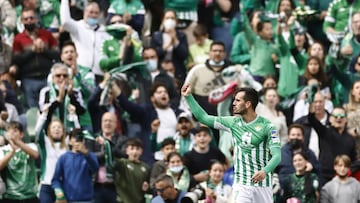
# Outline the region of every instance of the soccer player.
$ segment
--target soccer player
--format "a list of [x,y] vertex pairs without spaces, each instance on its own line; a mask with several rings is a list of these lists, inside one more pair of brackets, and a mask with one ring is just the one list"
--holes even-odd
[[235,175],[233,187],[233,202],[254,202],[273,203],[271,184],[271,173],[281,160],[280,142],[278,133],[275,127],[271,122],[255,113],[255,109],[259,101],[258,93],[253,88],[240,88],[237,92],[233,104],[233,112],[234,116],[230,116],[218,117],[209,115],[200,107],[191,94],[191,86],[185,83],[181,90],[182,95],[185,97],[194,115],[201,123],[221,130],[225,130],[231,133],[233,137],[234,147],[234,153]]

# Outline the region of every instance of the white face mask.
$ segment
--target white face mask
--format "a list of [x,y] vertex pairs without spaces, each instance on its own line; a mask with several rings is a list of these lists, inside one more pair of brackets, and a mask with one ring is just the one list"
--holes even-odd
[[167,31],[175,28],[176,26],[176,21],[172,19],[167,19],[165,20],[164,20],[163,24],[165,31]]
[[210,59],[209,61],[209,65],[212,66],[219,67],[224,65],[225,63],[225,61],[223,60],[217,63],[213,60]]
[[172,166],[174,167],[170,167],[169,170],[173,173],[177,174],[181,172],[183,170],[183,166]]
[[156,71],[158,67],[158,63],[156,59],[149,59],[147,62],[147,69],[151,72],[155,71],[155,69]]

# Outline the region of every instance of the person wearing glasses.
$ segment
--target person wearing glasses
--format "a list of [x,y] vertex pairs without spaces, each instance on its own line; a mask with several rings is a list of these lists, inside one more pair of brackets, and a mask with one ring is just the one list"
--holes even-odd
[[171,202],[180,203],[182,198],[186,195],[186,191],[179,190],[175,188],[173,180],[171,176],[164,174],[163,174],[159,176],[158,177],[155,182],[155,191],[157,195],[152,199],[151,203],[160,203]]
[[314,129],[318,135],[320,152],[319,155],[319,160],[321,167],[321,173],[322,179],[325,183],[331,180],[335,173],[333,163],[337,155],[344,154],[350,157],[351,161],[356,161],[355,138],[351,136],[348,132],[346,128],[347,122],[347,117],[345,109],[342,107],[335,107],[331,113],[329,119],[330,125],[324,125],[315,117],[313,104],[310,106],[308,118],[310,124]]
[[[81,92],[78,88],[73,87],[73,81],[68,79],[70,78],[68,68],[65,64],[57,63],[52,66],[51,71],[51,77],[52,79],[47,86],[41,89],[40,93],[39,102],[39,106],[40,112],[48,108],[48,118],[55,116],[63,122],[66,130],[69,131],[71,127],[74,127],[74,122],[77,121],[78,117],[86,112],[85,104],[84,103]],[[71,114],[74,110],[76,114]],[[81,126],[75,126],[76,128]],[[74,115],[78,116],[75,118]]]
[[39,90],[47,85],[46,79],[51,67],[55,61],[59,61],[59,53],[57,47],[57,42],[50,32],[38,27],[38,19],[35,10],[29,9],[24,9],[21,14],[21,20],[24,25],[25,30],[15,36],[13,44],[13,59],[14,65],[9,68],[10,75],[15,76],[20,79],[22,90],[24,94],[25,107],[27,109],[31,107],[38,107]]

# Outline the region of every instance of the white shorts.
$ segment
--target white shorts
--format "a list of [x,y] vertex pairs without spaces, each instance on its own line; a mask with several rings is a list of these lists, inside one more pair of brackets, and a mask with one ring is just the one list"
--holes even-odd
[[272,189],[269,187],[248,186],[240,185],[234,185],[233,188],[232,202],[235,203],[273,203],[273,196]]

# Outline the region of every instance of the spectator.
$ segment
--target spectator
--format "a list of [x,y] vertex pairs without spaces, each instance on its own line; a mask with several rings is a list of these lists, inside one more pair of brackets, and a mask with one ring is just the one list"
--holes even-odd
[[155,181],[159,175],[166,173],[166,172],[168,165],[168,161],[167,161],[169,153],[175,152],[175,141],[171,138],[165,138],[161,144],[161,150],[164,155],[164,158],[165,159],[156,161],[152,166],[150,176],[150,186],[151,188],[155,188]]
[[200,64],[192,68],[188,74],[185,82],[190,84],[194,87],[192,92],[195,98],[208,114],[213,115],[217,115],[216,105],[213,105],[208,102],[208,98],[210,91],[218,87],[220,87],[226,84],[222,77],[221,72],[223,70],[230,65],[230,62],[226,60],[226,56],[225,47],[222,42],[213,42],[210,46],[209,58],[204,64]]
[[173,179],[169,176],[165,174],[163,174],[158,177],[155,182],[155,190],[157,194],[157,196],[152,199],[151,203],[164,203],[168,201],[171,201],[175,203],[180,203],[182,198],[186,195],[186,191],[182,191],[175,188],[174,186]]
[[124,18],[119,15],[114,15],[109,19],[109,24],[106,28],[106,31],[113,37],[104,41],[102,45],[100,61],[100,67],[103,72],[107,72],[122,65],[130,63],[137,62],[141,60],[140,52],[141,46],[141,42],[137,33],[131,26],[125,24]]
[[32,203],[38,203],[37,193],[38,191],[36,167],[35,166],[35,161],[39,156],[36,145],[33,143],[29,143],[25,144],[22,140],[24,138],[24,134],[23,129],[20,123],[16,122],[10,122],[6,129],[5,137],[10,143],[0,148],[0,168],[5,175],[4,181],[6,185],[6,191],[3,195],[2,202],[15,202],[22,201]]
[[94,139],[97,141],[88,143],[92,147],[88,146],[95,154],[99,163],[99,169],[96,174],[95,178],[94,189],[94,203],[100,203],[105,202],[112,203],[116,203],[116,198],[117,196],[114,181],[114,177],[113,162],[115,158],[120,158],[125,156],[125,151],[124,147],[127,137],[123,135],[117,134],[116,130],[117,124],[117,118],[115,113],[107,112],[102,115],[101,130],[100,134]]
[[39,95],[40,90],[47,85],[46,79],[52,65],[58,58],[57,43],[51,33],[37,26],[38,20],[35,10],[29,9],[24,9],[21,14],[21,20],[25,27],[23,32],[16,35],[13,44],[13,53],[14,55],[13,60],[16,66],[10,66],[9,73],[14,75],[21,80],[22,91],[24,95],[25,105],[26,108],[34,107],[38,107]]
[[360,49],[357,44],[360,42],[360,10],[358,10],[358,11],[352,14],[351,23],[351,32],[349,33],[342,39],[341,46],[342,47],[340,52],[344,57],[351,58],[359,55],[360,53]]
[[98,170],[99,166],[98,162],[94,153],[89,151],[86,147],[83,132],[79,129],[75,129],[70,132],[69,142],[71,147],[71,151],[68,151],[60,157],[57,163],[54,175],[52,179],[52,186],[55,191],[56,199],[57,202],[78,202],[91,203],[94,195],[92,177],[94,173]]
[[177,125],[177,131],[173,138],[175,141],[175,148],[178,153],[182,156],[187,152],[192,150],[195,145],[195,138],[193,132],[192,134],[193,124],[194,126],[193,121],[191,114],[186,112],[182,112],[177,118],[178,122]]
[[[2,31],[1,37],[2,39],[0,40],[9,46],[12,46],[13,34],[12,34],[14,29],[16,25],[16,18],[17,18],[15,10],[9,1],[5,0],[0,0],[0,8],[1,8],[0,12],[2,16],[0,22],[1,27]],[[1,68],[1,63],[0,66]]]
[[347,176],[349,172],[351,161],[350,157],[343,155],[338,155],[334,161],[334,168],[336,172],[336,176],[322,188],[321,193],[320,199],[320,203],[325,203],[340,202],[357,203],[360,199],[360,184],[355,178]]
[[329,5],[326,17],[325,18],[323,25],[323,32],[326,33],[332,33],[343,32],[350,24],[349,19],[351,19],[352,15],[352,13],[359,11],[360,7],[360,2],[356,1],[348,0],[340,0],[338,1],[334,1]]
[[137,0],[121,0],[117,1],[114,1],[110,2],[110,5],[108,10],[109,18],[112,18],[112,15],[119,15],[124,19],[124,23],[129,25],[135,29],[138,33],[141,33],[143,27],[145,10],[143,3],[143,1]]
[[[293,122],[296,123],[303,125],[304,129],[304,141],[305,147],[307,147],[313,151],[318,159],[319,159],[319,155],[322,147],[321,145],[326,143],[320,143],[319,140],[319,136],[315,130],[313,128],[309,120],[307,115],[303,116]],[[317,120],[318,120],[325,126],[329,125],[329,113],[326,111],[325,106],[325,100],[324,96],[319,92],[316,92],[310,105],[311,105],[314,110],[314,114]],[[324,156],[326,156],[325,153]]]
[[196,65],[200,64],[204,64],[208,58],[208,53],[210,49],[210,47],[213,41],[209,39],[209,35],[207,30],[205,26],[201,24],[197,24],[192,34],[195,38],[194,43],[189,44],[189,54],[187,68],[190,69]]
[[[124,110],[120,107],[114,94],[114,90],[116,87],[119,88],[117,83],[113,83],[108,90],[110,91],[105,91],[107,84],[110,79],[110,74],[105,74],[104,79],[95,89],[90,96],[88,100],[88,109],[91,116],[93,127],[93,133],[97,133],[101,131],[101,119],[104,113],[111,112],[115,113],[117,119],[116,122],[116,130],[117,134],[126,134],[126,126],[125,121],[122,117]],[[106,99],[102,100],[102,94],[106,94]]]
[[360,141],[359,137],[360,133],[360,127],[359,123],[360,115],[359,109],[360,101],[360,81],[355,81],[352,86],[351,90],[349,94],[349,103],[348,103],[344,105],[346,111],[347,117],[347,127],[348,131],[355,139],[356,143],[356,147],[357,159],[360,158]]
[[279,51],[278,49],[272,41],[273,36],[272,25],[270,21],[265,21],[263,20],[258,23],[256,27],[256,33],[251,29],[248,18],[245,14],[242,14],[242,17],[244,17],[244,28],[245,36],[251,50],[254,50],[251,52],[250,67],[250,71],[256,81],[261,82],[266,75],[278,76],[276,71],[275,66],[278,63]]
[[85,113],[79,116],[79,121],[82,127],[82,129],[87,130],[90,132],[93,132],[93,128],[88,106],[88,100],[90,96],[93,92],[95,88],[95,76],[93,72],[92,72],[90,68],[78,65],[77,62],[78,54],[74,43],[70,41],[63,43],[61,50],[61,59],[63,63],[71,69],[70,74],[70,79],[72,79],[74,87],[80,90],[83,97],[84,103],[87,110]]
[[[176,109],[179,105],[180,96],[178,92],[178,87],[174,78],[166,71],[161,62],[155,48],[153,47],[145,47],[143,50],[142,54],[143,60],[148,62],[148,63],[147,67],[151,75],[152,80],[153,84],[155,82],[160,82],[165,84],[169,94],[171,106]],[[143,93],[140,89],[140,93],[142,93],[148,97],[150,97],[146,94],[151,91],[149,89],[145,87]]]
[[191,182],[191,178],[189,172],[189,171],[186,166],[184,166],[183,160],[182,156],[178,153],[177,152],[173,152],[169,154],[168,153],[167,160],[168,165],[167,169],[166,174],[172,177],[174,184],[175,188],[179,190],[186,191],[190,189]]
[[211,203],[224,203],[231,202],[232,198],[232,186],[228,185],[223,182],[223,178],[226,166],[222,163],[221,162],[216,160],[212,160],[209,170],[209,177],[207,181],[200,183],[200,185],[204,187],[206,195],[206,200],[204,201]]
[[52,80],[49,85],[40,90],[39,106],[41,113],[47,108],[49,108],[48,113],[49,117],[55,116],[63,122],[66,130],[69,131],[72,126],[69,124],[74,121],[69,115],[71,110],[70,104],[75,107],[77,117],[85,113],[86,109],[83,102],[82,95],[79,89],[73,87],[73,83],[69,79],[68,69],[66,65],[59,63],[55,63],[51,69]]
[[309,122],[313,127],[317,133],[319,137],[320,151],[319,157],[319,161],[321,165],[321,172],[322,178],[325,183],[331,180],[334,174],[334,169],[331,163],[332,163],[337,155],[345,154],[345,155],[349,156],[352,161],[356,161],[355,139],[347,132],[346,127],[347,122],[345,110],[341,107],[335,107],[330,116],[329,121],[331,126],[324,126],[320,121],[315,118],[314,110],[310,110],[310,112],[308,116]]
[[[218,160],[224,164],[228,164],[224,154],[218,149],[210,146],[211,139],[210,130],[208,127],[202,126],[196,129],[195,140],[196,144],[192,150],[184,154],[184,163],[189,170],[191,177],[198,183],[202,182],[207,180],[209,176],[210,160],[214,159]],[[192,188],[195,185],[191,185]]]
[[308,172],[313,172],[320,176],[320,164],[315,155],[313,151],[307,148],[304,144],[304,129],[302,125],[298,124],[293,124],[289,126],[288,133],[288,141],[281,149],[281,162],[274,171],[278,174],[280,186],[282,187],[285,185],[286,177],[293,173],[295,173],[295,169],[292,163],[293,156],[298,152],[305,154],[307,158],[306,161],[306,166],[305,170]]
[[131,138],[126,141],[126,154],[129,158],[122,158],[116,159],[114,164],[115,178],[115,183],[117,194],[117,203],[140,203],[144,201],[144,197],[145,193],[149,188],[149,183],[148,183],[150,171],[148,165],[141,161],[140,162],[140,157],[143,152],[143,148],[141,140],[137,138]]
[[[20,16],[21,11],[25,9],[34,9],[36,12],[39,19],[39,23],[43,28],[52,33],[52,34],[55,39],[59,39],[60,27],[60,5],[59,1],[53,0],[40,0],[42,1],[36,0],[20,0],[20,6],[19,4],[16,8],[17,15]],[[19,32],[23,32],[24,30],[24,26],[20,18],[18,18],[17,23],[17,31]]]
[[177,80],[179,80],[181,86],[185,78],[186,74],[186,68],[184,62],[188,56],[188,44],[186,36],[184,33],[176,29],[177,21],[177,17],[175,11],[171,10],[167,10],[164,14],[162,22],[161,30],[153,34],[151,41],[151,46],[156,48],[159,58],[163,62],[169,63],[168,66],[173,66],[175,71],[174,75]]
[[[152,154],[147,147],[150,147],[149,142],[149,136],[151,133],[151,126],[153,125],[158,126],[158,129],[153,131],[157,136],[157,144],[161,143],[165,138],[174,136],[176,132],[176,127],[177,121],[176,116],[182,111],[178,109],[174,109],[170,107],[168,91],[163,83],[154,83],[151,88],[150,95],[151,103],[147,103],[143,105],[136,104],[128,100],[121,92],[121,90],[115,90],[114,93],[119,102],[120,106],[126,110],[134,120],[133,121],[141,125],[141,130],[140,135],[145,147],[144,158],[148,164],[153,162]],[[160,150],[155,153],[156,160],[163,160],[163,155]]]
[[56,199],[54,190],[51,185],[52,178],[54,174],[55,170],[56,164],[60,156],[66,153],[68,141],[63,123],[59,120],[55,119],[50,122],[46,122],[50,124],[48,126],[44,125],[47,117],[47,112],[44,112],[39,119],[38,123],[40,130],[37,134],[37,138],[40,149],[40,154],[43,160],[41,163],[40,177],[40,181],[41,185],[39,197],[41,203],[55,202]]
[[306,170],[308,161],[306,155],[302,152],[298,152],[293,154],[292,162],[295,169],[295,172],[287,177],[284,184],[283,188],[284,192],[284,201],[289,201],[289,199],[296,199],[301,202],[314,203],[318,202],[320,197],[319,188],[319,181],[317,175]]
[[259,114],[265,118],[269,119],[275,126],[279,133],[280,138],[281,146],[285,144],[287,140],[287,127],[286,120],[285,116],[282,111],[278,109],[278,105],[280,101],[280,99],[277,90],[274,88],[265,88],[264,91],[264,100],[262,105],[258,105],[257,109],[256,109]]
[[[69,1],[61,1],[60,10],[61,22],[64,27],[65,31],[68,31],[78,50],[78,64],[90,68],[95,74],[97,82],[100,82],[103,75],[99,65],[100,59],[100,52],[102,43],[106,40],[110,38],[110,35],[105,31],[105,27],[99,23],[100,12],[100,8],[96,2],[90,2],[85,8],[82,20],[76,21],[71,18],[69,8]],[[91,60],[89,60],[89,56],[91,56]]]

